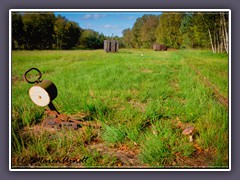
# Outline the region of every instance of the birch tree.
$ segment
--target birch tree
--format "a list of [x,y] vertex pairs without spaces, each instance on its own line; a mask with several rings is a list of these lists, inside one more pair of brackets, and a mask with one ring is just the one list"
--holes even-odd
[[213,12],[205,13],[199,12],[198,14],[201,18],[204,25],[204,26],[208,32],[209,36],[209,40],[211,44],[211,46],[213,53],[220,53],[224,52],[228,53],[228,46],[229,48],[228,41],[228,14],[225,12]]

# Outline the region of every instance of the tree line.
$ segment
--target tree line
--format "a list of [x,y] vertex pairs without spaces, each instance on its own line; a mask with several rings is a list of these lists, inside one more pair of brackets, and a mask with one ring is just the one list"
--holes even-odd
[[228,36],[229,32],[228,27],[228,13],[224,12],[189,12],[183,13],[169,12],[165,12],[160,15],[144,15],[140,18],[137,19],[132,28],[128,28],[123,31],[123,40],[126,47],[131,48],[151,48],[154,43],[164,44],[169,47],[174,48],[211,48],[214,53],[228,52]]
[[60,15],[56,16],[52,13],[31,13],[12,13],[12,49],[41,49],[39,50],[47,49],[103,49],[103,40],[111,38],[115,40],[118,40],[120,48],[152,48],[153,44],[157,43],[164,44],[171,48],[211,48],[214,53],[228,52],[229,41],[228,14],[227,12],[188,12],[184,13],[176,12],[164,12],[160,15],[144,15],[136,20],[132,28],[124,29],[122,37],[109,37],[102,34],[91,29],[82,29],[76,22],[70,21]]
[[56,16],[52,13],[29,13],[25,14],[17,13],[12,13],[12,49],[25,49],[30,50],[37,49],[41,50],[48,49],[46,50],[53,49],[67,50],[72,49],[96,49],[103,48],[103,41],[108,38],[102,34],[95,31],[91,29],[84,29],[79,26],[76,22],[70,21],[60,15]]

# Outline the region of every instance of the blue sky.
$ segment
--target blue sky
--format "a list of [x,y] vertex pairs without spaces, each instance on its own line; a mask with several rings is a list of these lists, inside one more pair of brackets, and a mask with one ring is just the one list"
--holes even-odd
[[151,14],[158,15],[162,13],[160,12],[119,12],[98,12],[91,11],[87,12],[55,12],[55,15],[60,15],[71,21],[78,23],[81,28],[88,29],[92,29],[100,33],[102,33],[106,36],[117,36],[122,37],[122,31],[127,28],[132,28],[137,18],[141,17],[145,14]]

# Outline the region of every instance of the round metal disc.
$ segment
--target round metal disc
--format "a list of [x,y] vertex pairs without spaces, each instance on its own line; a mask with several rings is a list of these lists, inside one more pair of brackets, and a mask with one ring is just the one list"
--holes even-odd
[[47,91],[41,87],[39,86],[34,86],[30,88],[29,91],[29,95],[31,99],[36,105],[41,106],[47,106],[50,102],[51,100],[49,95]]

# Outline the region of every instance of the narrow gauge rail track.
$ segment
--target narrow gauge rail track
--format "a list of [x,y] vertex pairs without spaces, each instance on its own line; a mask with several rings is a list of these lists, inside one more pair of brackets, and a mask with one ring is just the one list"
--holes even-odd
[[229,103],[228,98],[227,98],[219,92],[219,91],[205,76],[197,69],[192,65],[190,64],[187,65],[196,73],[203,83],[213,91],[215,97],[218,101],[220,103],[225,107],[228,112]]

